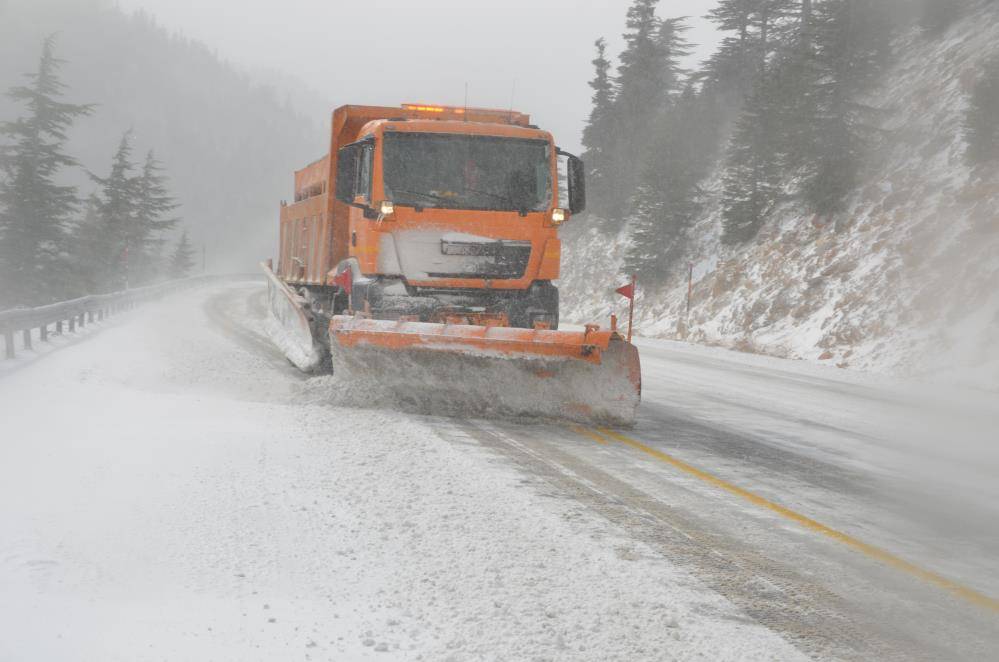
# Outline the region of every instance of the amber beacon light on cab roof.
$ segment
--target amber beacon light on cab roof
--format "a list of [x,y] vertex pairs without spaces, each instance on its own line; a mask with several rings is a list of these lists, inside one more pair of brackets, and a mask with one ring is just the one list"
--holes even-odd
[[591,324],[578,331],[559,330],[560,226],[586,207],[583,162],[557,148],[551,134],[531,124],[529,116],[513,111],[404,103],[401,107],[344,106],[334,110],[328,154],[294,173],[294,200],[281,204],[279,260],[265,264],[271,312],[281,326],[279,344],[291,360],[304,371],[341,370],[383,380],[407,399],[438,399],[475,392],[491,405],[515,414],[520,407],[510,389],[546,399],[545,413],[574,418],[631,421],[640,396],[638,351],[619,334],[613,322],[607,330]]

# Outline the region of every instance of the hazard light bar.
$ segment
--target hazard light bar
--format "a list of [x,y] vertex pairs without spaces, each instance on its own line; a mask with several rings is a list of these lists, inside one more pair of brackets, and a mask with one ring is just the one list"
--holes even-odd
[[403,103],[400,108],[407,111],[454,118],[459,117],[467,121],[482,121],[524,126],[530,126],[530,119],[529,115],[510,110],[469,107],[463,107],[421,103]]
[[464,114],[465,109],[460,107],[436,106],[429,105],[407,104],[402,104],[402,108],[408,110],[437,113],[452,112],[456,114]]

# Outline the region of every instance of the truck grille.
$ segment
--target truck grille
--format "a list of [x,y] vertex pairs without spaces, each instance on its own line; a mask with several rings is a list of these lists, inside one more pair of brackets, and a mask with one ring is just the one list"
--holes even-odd
[[530,242],[512,241],[472,242],[449,241],[441,240],[441,254],[452,256],[467,256],[471,259],[462,262],[460,270],[451,272],[432,272],[427,275],[436,278],[468,278],[517,279],[523,277],[530,257],[532,246]]

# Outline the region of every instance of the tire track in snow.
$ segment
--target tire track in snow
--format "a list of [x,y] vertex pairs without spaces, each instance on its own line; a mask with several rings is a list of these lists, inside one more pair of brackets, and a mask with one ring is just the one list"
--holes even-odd
[[[266,317],[266,290],[262,283],[255,283],[253,288],[228,288],[211,297],[205,302],[203,309],[207,317],[222,331],[252,353],[264,356],[279,371],[300,381],[306,381],[310,378],[293,366],[264,334],[255,331],[247,322],[251,319],[258,319],[262,322]],[[234,308],[241,305],[246,306],[247,314],[240,316]]]
[[750,618],[785,638],[800,650],[818,659],[867,660],[944,660],[947,650],[915,649],[891,632],[879,631],[868,621],[858,618],[853,607],[823,585],[779,561],[763,555],[718,532],[701,519],[672,506],[548,442],[546,438],[565,436],[565,429],[543,426],[510,426],[487,423],[453,421],[463,437],[468,436],[509,459],[523,471],[545,481],[566,498],[573,499],[598,514],[631,537],[693,572],[699,580],[743,610]]

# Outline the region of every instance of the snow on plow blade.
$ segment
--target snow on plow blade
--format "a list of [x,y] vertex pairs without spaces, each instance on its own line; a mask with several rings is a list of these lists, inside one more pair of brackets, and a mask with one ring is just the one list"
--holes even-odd
[[551,417],[612,424],[632,424],[640,398],[640,367],[637,349],[615,332],[588,327],[585,331],[560,331],[489,326],[376,320],[350,316],[335,316],[330,323],[330,347],[334,370],[344,369],[357,378],[376,375],[381,387],[389,389],[398,400],[423,411],[456,415]]
[[266,331],[270,338],[299,369],[308,372],[314,371],[322,362],[323,350],[314,342],[311,326],[312,322],[305,299],[297,294],[286,284],[279,279],[267,263],[262,263],[261,267],[267,277],[269,318]]

